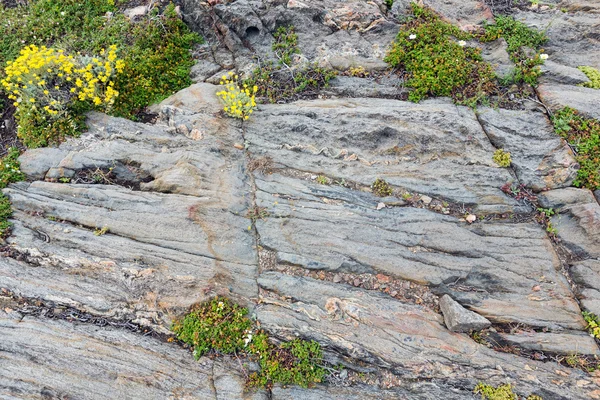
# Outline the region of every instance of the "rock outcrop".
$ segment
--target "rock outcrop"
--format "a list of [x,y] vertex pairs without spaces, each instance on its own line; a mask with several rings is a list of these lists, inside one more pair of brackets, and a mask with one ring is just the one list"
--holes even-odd
[[[285,104],[262,104],[247,122],[225,118],[213,84],[226,69],[251,70],[258,56],[271,57],[272,31],[283,23],[296,25],[302,57],[337,69],[360,65],[373,72],[385,70],[384,56],[409,2],[397,0],[389,12],[382,1],[237,1],[213,5],[183,0],[180,8],[186,21],[208,39],[195,70],[197,83],[152,107],[158,121],[148,125],[91,112],[86,133],[55,148],[28,150],[19,159],[28,181],[12,184],[3,192],[12,200],[14,227],[0,258],[0,398],[345,399],[473,399],[476,383],[511,384],[520,397],[536,394],[545,399],[600,399],[600,381],[595,375],[555,362],[567,356],[598,356],[598,345],[587,333],[582,308],[600,315],[600,206],[591,191],[570,187],[579,168],[570,147],[554,133],[544,108],[533,102],[514,110],[457,106],[447,99],[428,100],[417,104],[404,101],[397,80],[346,77],[335,80],[319,97]],[[279,340],[314,339],[324,347],[327,362],[346,366],[316,388],[278,387],[262,390],[245,389],[244,360],[225,357],[195,361],[190,352],[168,341],[170,324],[193,305],[217,294],[227,296],[249,308],[261,327]],[[447,328],[436,298],[450,295],[460,306],[489,320],[500,345],[491,347]],[[549,51],[554,62],[569,68],[597,63],[596,36],[582,28],[583,36],[571,53],[559,33],[550,32]],[[466,30],[493,16],[484,2],[424,1]],[[562,15],[520,10],[516,15],[530,25],[541,25],[556,17],[567,32],[580,24],[598,24],[598,13],[570,11]],[[536,219],[534,205],[503,192],[505,183],[528,186],[537,196],[537,205],[558,210],[551,221],[558,233],[556,241]],[[538,89],[542,101],[553,110],[552,95],[562,86],[549,79]],[[512,167],[502,169],[491,160],[497,148],[511,152]],[[381,198],[371,188],[376,179],[384,179],[392,192]],[[570,92],[582,90],[566,81]]]

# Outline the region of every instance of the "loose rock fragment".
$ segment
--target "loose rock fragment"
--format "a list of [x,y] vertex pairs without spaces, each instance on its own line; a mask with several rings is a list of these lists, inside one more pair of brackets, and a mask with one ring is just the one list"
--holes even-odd
[[440,300],[440,307],[443,314],[445,323],[449,330],[453,332],[468,332],[474,330],[478,331],[486,328],[491,325],[490,321],[480,315],[466,309],[447,295],[444,295]]

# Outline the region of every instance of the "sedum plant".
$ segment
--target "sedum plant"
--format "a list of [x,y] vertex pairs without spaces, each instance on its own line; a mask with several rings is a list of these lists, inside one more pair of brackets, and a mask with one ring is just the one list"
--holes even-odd
[[505,151],[502,149],[497,149],[494,153],[493,157],[493,161],[498,165],[501,167],[509,167],[511,163],[511,157],[510,153]]
[[231,117],[247,120],[256,107],[255,95],[258,90],[256,85],[251,88],[245,83],[240,87],[238,80],[238,75],[234,75],[234,71],[230,71],[227,75],[223,75],[221,79],[220,84],[225,86],[225,89],[216,93],[216,94],[224,103],[224,110],[227,115]]

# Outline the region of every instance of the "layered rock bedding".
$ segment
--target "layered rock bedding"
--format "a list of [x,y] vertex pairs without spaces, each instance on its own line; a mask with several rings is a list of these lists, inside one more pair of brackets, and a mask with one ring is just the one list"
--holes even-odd
[[[207,40],[195,50],[194,84],[150,108],[157,118],[148,124],[93,112],[88,115],[86,133],[54,147],[27,150],[18,160],[27,179],[3,189],[12,204],[12,233],[5,240],[0,261],[0,398],[294,399],[477,399],[473,390],[480,381],[495,386],[509,383],[520,399],[534,394],[544,399],[600,399],[600,373],[578,367],[597,364],[600,350],[581,311],[600,315],[600,192],[573,186],[579,168],[573,148],[555,132],[550,115],[567,105],[587,118],[600,118],[600,90],[577,85],[589,81],[577,66],[600,68],[600,7],[597,1],[422,1],[449,22],[467,31],[504,13],[548,35],[544,51],[549,55],[537,89],[506,107],[457,105],[447,97],[407,102],[407,89],[383,60],[402,23],[409,17],[409,1],[317,0],[204,2],[181,0],[178,9],[186,23]],[[171,324],[193,306],[217,295],[225,296],[246,307],[262,329],[281,342],[298,338],[319,342],[331,369],[325,381],[311,388],[281,386],[256,389],[246,388],[248,361],[236,356],[195,358],[172,339]],[[294,62],[314,62],[340,72],[325,89],[292,100],[261,104],[247,121],[227,118],[217,94],[222,75],[233,69],[242,76],[273,57],[273,34],[279,26],[295,26],[300,52]],[[499,68],[511,62],[501,41],[487,43],[490,63]],[[474,325],[450,330],[442,310],[450,306]],[[492,160],[498,148],[511,153],[510,167],[504,169]],[[362,67],[363,77],[341,74],[352,67]],[[442,295],[457,303],[439,308]],[[387,185],[383,193],[373,186],[378,179]],[[540,210],[553,210],[541,221]]]

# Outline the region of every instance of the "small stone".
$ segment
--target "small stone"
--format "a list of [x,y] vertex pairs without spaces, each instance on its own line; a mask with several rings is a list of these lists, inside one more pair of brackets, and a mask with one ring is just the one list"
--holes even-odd
[[360,286],[361,282],[358,278],[354,279],[353,284],[353,285],[357,287]]
[[380,202],[379,204],[378,202],[377,209],[378,210],[380,210],[386,207],[385,203]]
[[376,276],[377,280],[381,283],[389,283],[390,281],[390,277],[383,274],[377,274]]
[[336,283],[337,283],[341,282],[342,278],[339,274],[335,274],[333,278],[333,282]]
[[235,143],[234,146],[236,149],[243,150],[244,148],[244,146],[243,145],[239,143]]
[[475,222],[477,218],[476,215],[472,214],[469,214],[465,219],[468,223],[471,223]]
[[532,291],[535,291],[536,292],[541,290],[541,286],[540,285],[536,285],[532,287]]
[[491,325],[490,321],[476,313],[466,309],[448,295],[443,295],[440,300],[440,307],[443,314],[445,323],[449,330],[453,332],[468,332],[473,330],[478,331],[486,328]]
[[432,201],[433,199],[431,197],[424,195],[419,199],[426,205],[429,205]]

